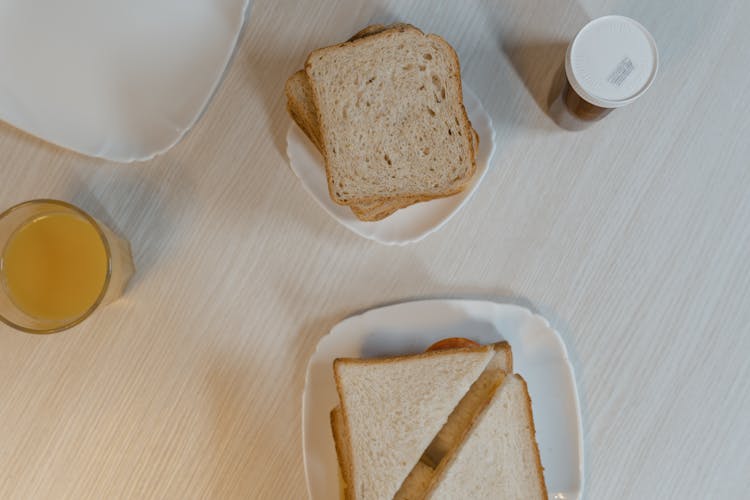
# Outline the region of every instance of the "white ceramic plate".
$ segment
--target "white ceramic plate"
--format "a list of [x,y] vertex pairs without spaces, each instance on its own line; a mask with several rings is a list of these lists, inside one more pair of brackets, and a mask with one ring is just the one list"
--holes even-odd
[[485,344],[504,339],[510,343],[513,353],[514,370],[525,378],[531,396],[537,436],[549,498],[560,500],[579,499],[583,489],[583,452],[581,419],[573,369],[561,338],[545,319],[517,305],[471,300],[426,300],[398,304],[375,309],[346,319],[334,327],[328,335],[322,338],[308,364],[303,400],[303,454],[309,495],[312,500],[329,500],[339,498],[338,467],[328,413],[338,402],[332,371],[332,361],[338,357],[373,357],[421,352],[436,341],[446,337],[463,336]]
[[418,241],[441,228],[445,223],[463,207],[478,187],[485,175],[495,148],[494,132],[491,119],[474,93],[463,84],[464,102],[470,121],[480,137],[479,150],[477,156],[477,171],[470,185],[462,193],[449,197],[416,204],[401,210],[380,221],[374,222],[364,222],[357,219],[348,207],[335,204],[330,198],[325,174],[323,158],[299,127],[292,121],[287,136],[287,152],[291,167],[305,188],[324,210],[341,224],[361,236],[387,245],[403,245]]
[[250,0],[1,0],[0,5],[0,119],[54,144],[88,155],[119,161],[146,160],[172,147],[197,120],[220,81],[240,33]]

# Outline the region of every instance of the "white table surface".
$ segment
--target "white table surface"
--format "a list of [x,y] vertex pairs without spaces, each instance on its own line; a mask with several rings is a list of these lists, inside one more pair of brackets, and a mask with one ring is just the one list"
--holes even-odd
[[[125,297],[71,331],[49,336],[31,336],[0,326],[0,498],[306,498],[300,439],[300,399],[306,362],[321,336],[346,315],[381,303],[423,296],[506,298],[533,306],[561,331],[575,364],[584,421],[587,498],[745,498],[750,484],[750,61],[750,2],[686,0],[517,0],[464,2],[268,1],[257,1],[228,75],[199,124],[172,151],[145,164],[120,165],[74,155],[0,123],[0,204],[3,208],[33,197],[55,197],[75,202],[109,224],[131,241],[138,272]],[[439,233],[406,248],[385,247],[359,238],[329,218],[304,191],[288,167],[284,150],[288,125],[282,86],[312,48],[343,40],[370,22],[404,20],[447,38],[459,52],[465,81],[480,96],[496,124],[498,148],[491,170],[470,204]],[[641,100],[582,133],[562,131],[545,115],[546,96],[568,40],[588,19],[611,13],[630,15],[649,27],[659,46],[662,67],[654,85]]]

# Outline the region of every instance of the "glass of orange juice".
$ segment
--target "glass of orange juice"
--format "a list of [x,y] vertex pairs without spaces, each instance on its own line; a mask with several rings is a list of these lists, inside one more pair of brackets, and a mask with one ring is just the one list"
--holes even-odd
[[17,329],[32,333],[52,333],[72,327],[87,318],[100,306],[111,302],[121,296],[134,270],[129,243],[116,235],[108,228],[74,205],[59,200],[39,199],[19,204],[0,214],[0,320]]

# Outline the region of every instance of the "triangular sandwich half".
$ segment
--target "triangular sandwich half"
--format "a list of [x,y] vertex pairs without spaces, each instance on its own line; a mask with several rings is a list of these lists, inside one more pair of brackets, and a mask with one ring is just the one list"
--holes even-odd
[[521,375],[515,374],[506,377],[479,414],[466,435],[465,440],[448,453],[435,471],[432,483],[428,488],[426,498],[432,500],[450,500],[458,498],[465,500],[492,498],[514,500],[526,500],[547,499],[547,493],[535,433],[531,404],[526,384]]
[[430,352],[416,355],[379,359],[337,359],[334,363],[334,374],[340,402],[340,416],[332,412],[332,425],[336,439],[346,487],[346,499],[358,500],[393,498],[428,446],[444,425],[455,408],[495,355],[492,345]]

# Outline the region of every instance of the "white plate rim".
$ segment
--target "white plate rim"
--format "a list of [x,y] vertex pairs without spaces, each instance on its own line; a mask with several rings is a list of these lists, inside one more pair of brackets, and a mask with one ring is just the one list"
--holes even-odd
[[[322,201],[314,192],[300,173],[295,163],[296,154],[289,151],[304,144],[316,156],[317,163],[322,163],[316,148],[291,118],[286,138],[287,142],[287,159],[291,169],[306,191],[326,213],[340,224],[359,236],[389,246],[403,246],[417,242],[438,231],[462,210],[478,189],[492,165],[492,160],[496,150],[495,132],[491,118],[478,96],[462,82],[462,89],[469,119],[480,137],[479,149],[476,160],[477,170],[468,188],[461,193],[445,198],[419,203],[419,209],[422,205],[449,200],[459,200],[450,213],[438,222],[424,230],[415,232],[410,237],[386,239],[376,234],[366,233],[357,228],[361,223],[375,228],[384,221],[370,222],[358,221],[353,215],[345,219],[335,212],[341,207],[328,200]],[[397,211],[403,213],[417,207],[414,205]]]
[[238,44],[242,37],[249,22],[253,6],[253,0],[244,0],[244,2],[240,16],[241,20],[231,44],[231,49],[226,54],[222,64],[222,68],[209,91],[206,95],[197,112],[189,123],[178,134],[170,144],[152,153],[138,157],[134,157],[122,160],[109,158],[102,156],[94,156],[124,163],[143,162],[150,160],[169,151],[180,142],[202,117],[205,113],[207,109],[227,75],[238,48]]
[[567,348],[560,334],[550,323],[546,318],[528,308],[512,302],[497,300],[458,298],[429,298],[427,299],[413,299],[387,303],[356,312],[346,317],[337,323],[324,335],[319,339],[313,352],[310,356],[306,367],[304,383],[301,399],[301,428],[303,463],[305,475],[306,487],[309,499],[315,500],[311,488],[310,466],[306,450],[307,442],[307,435],[306,424],[310,409],[307,402],[307,396],[314,360],[327,339],[331,339],[336,332],[343,329],[348,322],[360,321],[369,316],[381,314],[387,310],[396,308],[423,305],[427,303],[435,305],[442,303],[450,305],[461,305],[467,308],[472,306],[487,307],[503,307],[512,309],[517,313],[525,316],[530,320],[539,321],[553,336],[554,340],[558,343],[571,378],[574,398],[573,405],[575,412],[577,427],[578,471],[579,488],[574,497],[558,497],[562,500],[579,500],[583,498],[585,487],[584,457],[585,453],[582,420],[578,387],[576,382],[575,369],[569,357]]
[[93,158],[98,158],[119,163],[127,164],[135,162],[146,162],[169,151],[180,142],[202,117],[226,77],[232,61],[238,48],[238,44],[241,39],[248,24],[254,3],[253,0],[242,0],[242,6],[239,17],[240,21],[231,40],[230,48],[224,55],[221,66],[216,78],[209,88],[193,116],[182,128],[177,130],[173,139],[164,146],[145,153],[123,156],[111,155],[97,151],[85,151],[80,148],[65,143],[56,139],[45,137],[0,117],[0,121],[24,133],[60,148],[85,156]]

